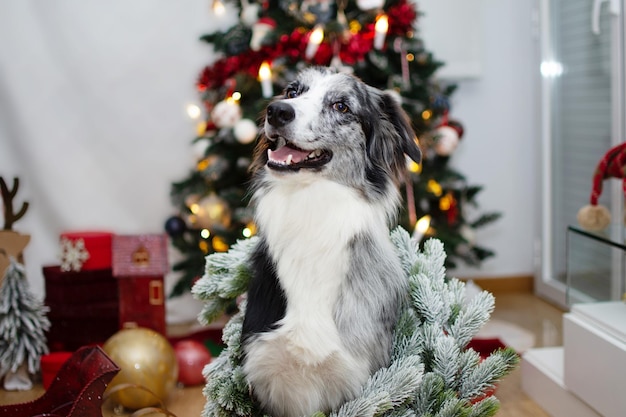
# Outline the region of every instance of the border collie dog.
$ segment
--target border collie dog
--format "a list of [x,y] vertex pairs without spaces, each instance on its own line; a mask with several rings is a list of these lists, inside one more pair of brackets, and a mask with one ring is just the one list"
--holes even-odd
[[394,327],[400,307],[408,293],[406,279],[389,237],[389,230],[396,218],[400,199],[398,187],[405,171],[406,155],[419,163],[421,153],[407,118],[393,96],[366,85],[355,77],[322,68],[304,70],[266,109],[264,132],[256,148],[253,166],[253,197],[260,240],[252,255],[253,276],[249,287],[242,336],[245,375],[256,400],[264,412],[276,417],[302,417],[318,411],[328,412],[356,396],[371,374],[389,364]]

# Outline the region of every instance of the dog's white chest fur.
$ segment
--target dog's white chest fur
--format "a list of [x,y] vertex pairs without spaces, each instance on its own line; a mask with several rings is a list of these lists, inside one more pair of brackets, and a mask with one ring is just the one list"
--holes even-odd
[[[383,239],[387,239],[386,217],[382,208],[365,202],[353,189],[329,181],[317,179],[307,184],[288,181],[279,182],[258,200],[257,221],[268,244],[270,254],[276,263],[277,275],[288,301],[285,315],[276,330],[262,334],[247,346],[246,375],[255,387],[259,396],[270,394],[274,398],[302,398],[303,404],[284,403],[293,409],[275,411],[284,415],[298,415],[317,403],[325,407],[335,407],[347,396],[354,395],[369,375],[369,364],[361,358],[355,357],[343,346],[334,318],[334,308],[350,265],[350,243],[356,235],[365,231]],[[331,394],[334,386],[336,392],[335,399]]]

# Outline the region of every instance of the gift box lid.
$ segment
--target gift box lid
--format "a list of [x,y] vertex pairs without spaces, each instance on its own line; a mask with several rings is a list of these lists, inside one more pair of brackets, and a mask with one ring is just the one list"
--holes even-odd
[[163,234],[146,234],[142,235],[117,235],[113,236],[113,276],[118,277],[147,276],[160,276],[165,275],[168,270],[167,249],[167,237]]
[[66,272],[73,271],[95,270],[111,268],[112,257],[111,252],[112,239],[113,233],[108,231],[84,230],[86,231],[67,231],[60,234],[60,251],[61,269]]

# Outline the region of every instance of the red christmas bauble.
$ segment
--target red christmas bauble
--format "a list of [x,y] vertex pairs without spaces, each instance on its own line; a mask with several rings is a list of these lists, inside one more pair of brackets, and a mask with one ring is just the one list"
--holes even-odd
[[174,349],[179,368],[178,381],[186,386],[199,385],[206,382],[202,374],[202,370],[211,360],[211,355],[205,345],[195,340],[183,340],[179,341],[174,344]]

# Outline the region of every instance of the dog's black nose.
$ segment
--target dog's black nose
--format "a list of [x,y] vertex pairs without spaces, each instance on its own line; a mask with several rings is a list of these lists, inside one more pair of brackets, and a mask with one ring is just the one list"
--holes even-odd
[[267,107],[266,114],[267,120],[269,124],[275,127],[281,127],[287,124],[292,121],[295,117],[295,110],[290,104],[279,101],[271,104]]

